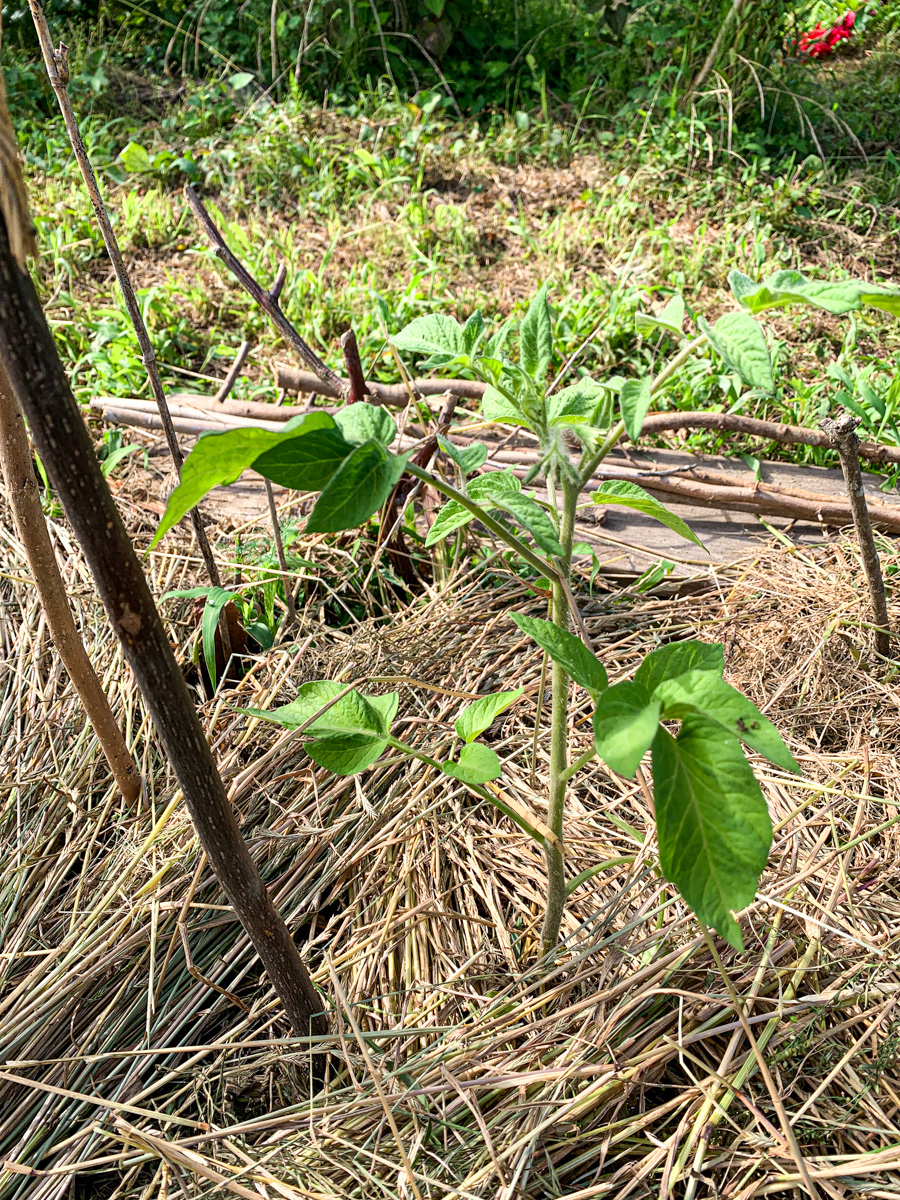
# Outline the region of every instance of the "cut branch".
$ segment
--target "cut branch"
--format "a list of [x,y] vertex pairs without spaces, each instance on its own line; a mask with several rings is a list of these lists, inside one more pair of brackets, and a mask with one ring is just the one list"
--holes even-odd
[[140,794],[140,775],[89,658],[74,621],[41,506],[28,437],[20,410],[4,371],[0,365],[0,465],[15,526],[24,549],[52,641],[79,697],[118,787],[129,805],[135,805]]
[[224,403],[232,390],[239,376],[251,348],[251,343],[245,339],[239,348],[231,367],[217,392],[213,398],[213,402],[217,404]]
[[351,327],[341,337],[341,345],[348,376],[349,386],[348,398],[351,403],[364,402],[368,397],[368,391],[364,376],[356,336]]
[[275,326],[299,357],[314,373],[317,384],[328,383],[336,390],[335,394],[340,397],[349,393],[349,386],[319,358],[309,345],[304,341],[283,312],[279,303],[279,294],[284,281],[284,274],[281,270],[272,289],[267,290],[256,281],[230,249],[192,187],[188,184],[184,189],[185,197],[195,217],[215,250],[216,254],[248,294],[270,318]]
[[0,220],[0,358],[15,395],[20,398],[39,453],[84,552],[101,597],[176,774],[202,846],[222,888],[257,951],[297,1036],[325,1030],[322,1008],[290,932],[278,914],[242,836],[206,738],[138,560],[102,473],[28,272],[14,261],[4,223]]
[[848,493],[877,628],[875,641],[876,651],[880,656],[887,656],[890,649],[889,620],[884,583],[864,489],[858,454],[858,439],[855,432],[860,420],[851,414],[845,412],[835,420],[825,418],[819,423],[838,450]]

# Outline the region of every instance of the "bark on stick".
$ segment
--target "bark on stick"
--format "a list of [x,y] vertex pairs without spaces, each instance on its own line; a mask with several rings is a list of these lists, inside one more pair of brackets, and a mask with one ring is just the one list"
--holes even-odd
[[100,594],[180,784],[195,827],[211,867],[265,967],[297,1035],[324,1032],[323,1008],[288,929],[276,910],[242,836],[195,709],[158,614],[148,584],[98,464],[92,443],[70,388],[29,274],[13,258],[4,222],[0,221],[0,359],[15,394],[20,397],[38,451],[84,552]]
[[837,448],[847,489],[871,599],[876,626],[875,649],[880,656],[888,656],[890,647],[889,620],[883,578],[864,491],[862,475],[859,462],[858,439],[855,431],[859,424],[859,419],[848,413],[844,413],[835,420],[825,418],[819,423]]
[[129,806],[134,805],[140,794],[140,775],[87,654],[72,614],[43,513],[27,434],[20,410],[4,372],[0,365],[0,466],[14,523],[25,552],[52,641],[79,697],[118,787]]

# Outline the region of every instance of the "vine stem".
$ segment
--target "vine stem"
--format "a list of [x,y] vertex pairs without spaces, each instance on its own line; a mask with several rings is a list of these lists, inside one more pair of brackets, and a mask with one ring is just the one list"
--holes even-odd
[[[568,761],[568,716],[570,679],[563,667],[554,659],[551,671],[551,724],[550,779],[548,806],[548,825],[557,838],[556,844],[546,843],[545,852],[548,874],[548,889],[547,904],[541,936],[543,955],[550,953],[557,946],[566,897],[563,839],[563,827]],[[576,483],[564,479],[561,483],[562,505],[559,537],[565,553],[558,559],[559,577],[553,585],[552,620],[557,627],[568,633],[571,616],[568,587],[577,505],[580,489]]]

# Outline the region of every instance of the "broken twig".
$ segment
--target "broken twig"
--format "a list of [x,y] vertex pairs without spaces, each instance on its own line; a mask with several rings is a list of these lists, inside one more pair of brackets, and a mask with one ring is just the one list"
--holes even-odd
[[869,511],[864,491],[858,451],[859,442],[855,431],[860,422],[858,418],[849,413],[843,413],[834,420],[825,417],[820,424],[838,450],[846,484],[871,600],[876,625],[875,648],[878,655],[884,657],[889,654],[890,646],[889,621],[884,584],[878,553],[875,543]]

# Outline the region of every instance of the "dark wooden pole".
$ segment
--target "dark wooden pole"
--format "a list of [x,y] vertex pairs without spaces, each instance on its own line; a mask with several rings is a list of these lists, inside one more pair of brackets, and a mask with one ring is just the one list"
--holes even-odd
[[362,402],[368,398],[368,394],[355,333],[351,327],[341,337],[341,344],[349,382],[349,394],[348,398],[351,403]]
[[255,947],[297,1036],[325,1032],[323,1007],[286,925],[278,914],[245,843],[141,567],[103,476],[30,277],[13,256],[4,221],[0,221],[0,357],[12,388],[29,422],[33,439],[85,555],[104,604],[176,774],[203,849],[236,914]]
[[868,585],[876,625],[875,644],[876,653],[885,658],[890,652],[889,619],[883,577],[864,490],[859,458],[859,441],[855,431],[860,423],[858,418],[849,413],[843,413],[834,420],[825,418],[819,423],[838,450]]

